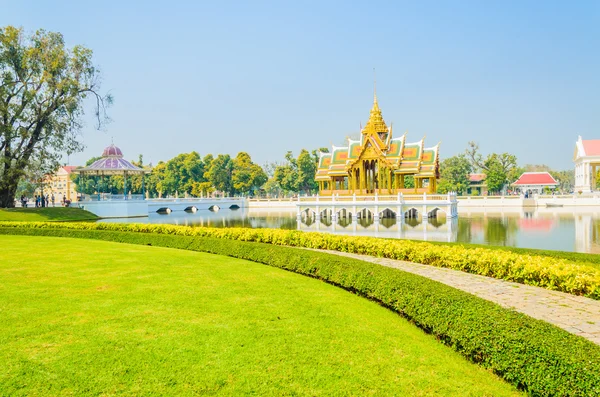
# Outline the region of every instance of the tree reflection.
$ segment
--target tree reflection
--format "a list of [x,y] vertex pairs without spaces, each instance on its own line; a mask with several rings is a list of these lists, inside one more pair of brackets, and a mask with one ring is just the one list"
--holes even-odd
[[491,245],[508,246],[516,246],[515,240],[518,229],[518,223],[516,218],[487,218],[485,221],[484,234],[485,242]]

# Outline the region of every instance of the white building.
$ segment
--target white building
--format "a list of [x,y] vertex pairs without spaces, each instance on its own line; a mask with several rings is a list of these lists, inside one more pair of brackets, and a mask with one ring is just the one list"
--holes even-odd
[[546,189],[555,189],[560,184],[547,172],[525,172],[520,176],[518,180],[510,185],[522,194],[528,193],[529,194],[543,194]]
[[600,139],[594,140],[583,140],[581,136],[579,136],[577,141],[574,155],[575,169],[575,184],[574,191],[576,192],[588,193],[595,190],[596,180],[597,166],[600,165]]

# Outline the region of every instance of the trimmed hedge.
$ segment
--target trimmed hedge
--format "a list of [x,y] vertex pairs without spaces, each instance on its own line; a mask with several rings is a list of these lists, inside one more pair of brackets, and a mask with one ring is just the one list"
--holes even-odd
[[480,248],[512,252],[521,255],[531,255],[549,257],[557,259],[564,259],[573,262],[583,263],[588,265],[592,265],[597,268],[600,268],[600,255],[587,253],[577,252],[560,251],[543,249],[524,248],[507,246],[493,246],[481,244],[467,243],[446,242],[430,241],[431,244],[444,246],[459,245],[469,249]]
[[400,314],[471,360],[494,371],[506,380],[533,395],[546,396],[600,396],[600,346],[546,323],[507,309],[456,289],[420,276],[349,258],[317,252],[253,242],[230,241],[225,239],[95,230],[50,228],[12,228],[0,227],[0,234],[11,234],[84,238],[201,251],[244,259],[273,266],[323,280],[376,301]]
[[454,269],[467,272],[584,296],[600,300],[600,270],[595,265],[538,255],[527,255],[506,251],[482,248],[470,248],[460,245],[447,246],[407,240],[395,240],[366,237],[344,236],[311,232],[271,229],[225,228],[195,228],[183,226],[147,224],[84,223],[55,224],[51,223],[38,223],[0,222],[1,227],[52,228],[63,227],[71,229],[127,231],[222,238],[233,240],[261,242],[280,245],[332,250],[383,257]]

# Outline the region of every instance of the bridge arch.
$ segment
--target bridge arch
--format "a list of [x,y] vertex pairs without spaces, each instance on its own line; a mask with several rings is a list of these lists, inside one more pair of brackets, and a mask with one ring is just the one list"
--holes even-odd
[[362,218],[372,218],[375,216],[374,215],[371,209],[366,207],[364,207],[362,208],[357,210],[357,215],[356,213],[357,218],[361,219]]
[[397,216],[397,215],[396,211],[395,211],[390,208],[386,207],[386,208],[379,212],[379,216],[381,219],[388,218],[396,218]]
[[407,218],[417,218],[419,213],[419,212],[416,207],[411,207],[404,212],[404,217]]
[[439,207],[436,207],[429,211],[428,212],[428,218],[437,218],[438,214],[440,212],[444,214],[444,216],[447,216],[447,212],[443,209]]

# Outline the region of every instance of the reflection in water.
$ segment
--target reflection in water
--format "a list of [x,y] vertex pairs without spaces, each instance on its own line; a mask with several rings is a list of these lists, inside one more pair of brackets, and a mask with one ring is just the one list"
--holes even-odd
[[485,240],[487,244],[499,246],[515,246],[514,237],[515,233],[518,229],[515,217],[514,218],[499,217],[501,218],[488,218],[484,220]]
[[331,213],[317,221],[315,215],[303,217],[301,222],[297,223],[296,212],[287,210],[253,211],[247,209],[212,211],[202,210],[195,213],[176,212],[166,215],[152,214],[147,218],[109,219],[100,222],[161,223],[192,226],[296,229],[341,234],[459,242],[585,252],[600,253],[600,209],[596,211],[584,211],[573,208],[540,208],[532,210],[512,209],[476,209],[460,211],[458,219],[447,219],[442,215],[437,218],[429,218],[424,221],[419,217],[402,219],[391,216],[376,221],[370,213],[355,219],[348,214],[334,218]]
[[446,218],[444,217],[437,217],[433,218],[428,218],[427,220],[430,225],[436,228],[438,228],[445,224],[446,220]]
[[386,228],[390,228],[394,226],[397,222],[395,217],[391,217],[389,218],[384,218],[380,220],[380,224]]
[[409,226],[414,228],[421,224],[421,219],[419,218],[406,218],[405,220],[405,224]]
[[352,219],[349,215],[349,217],[340,217],[338,220],[338,225],[344,228],[350,225],[352,221]]

